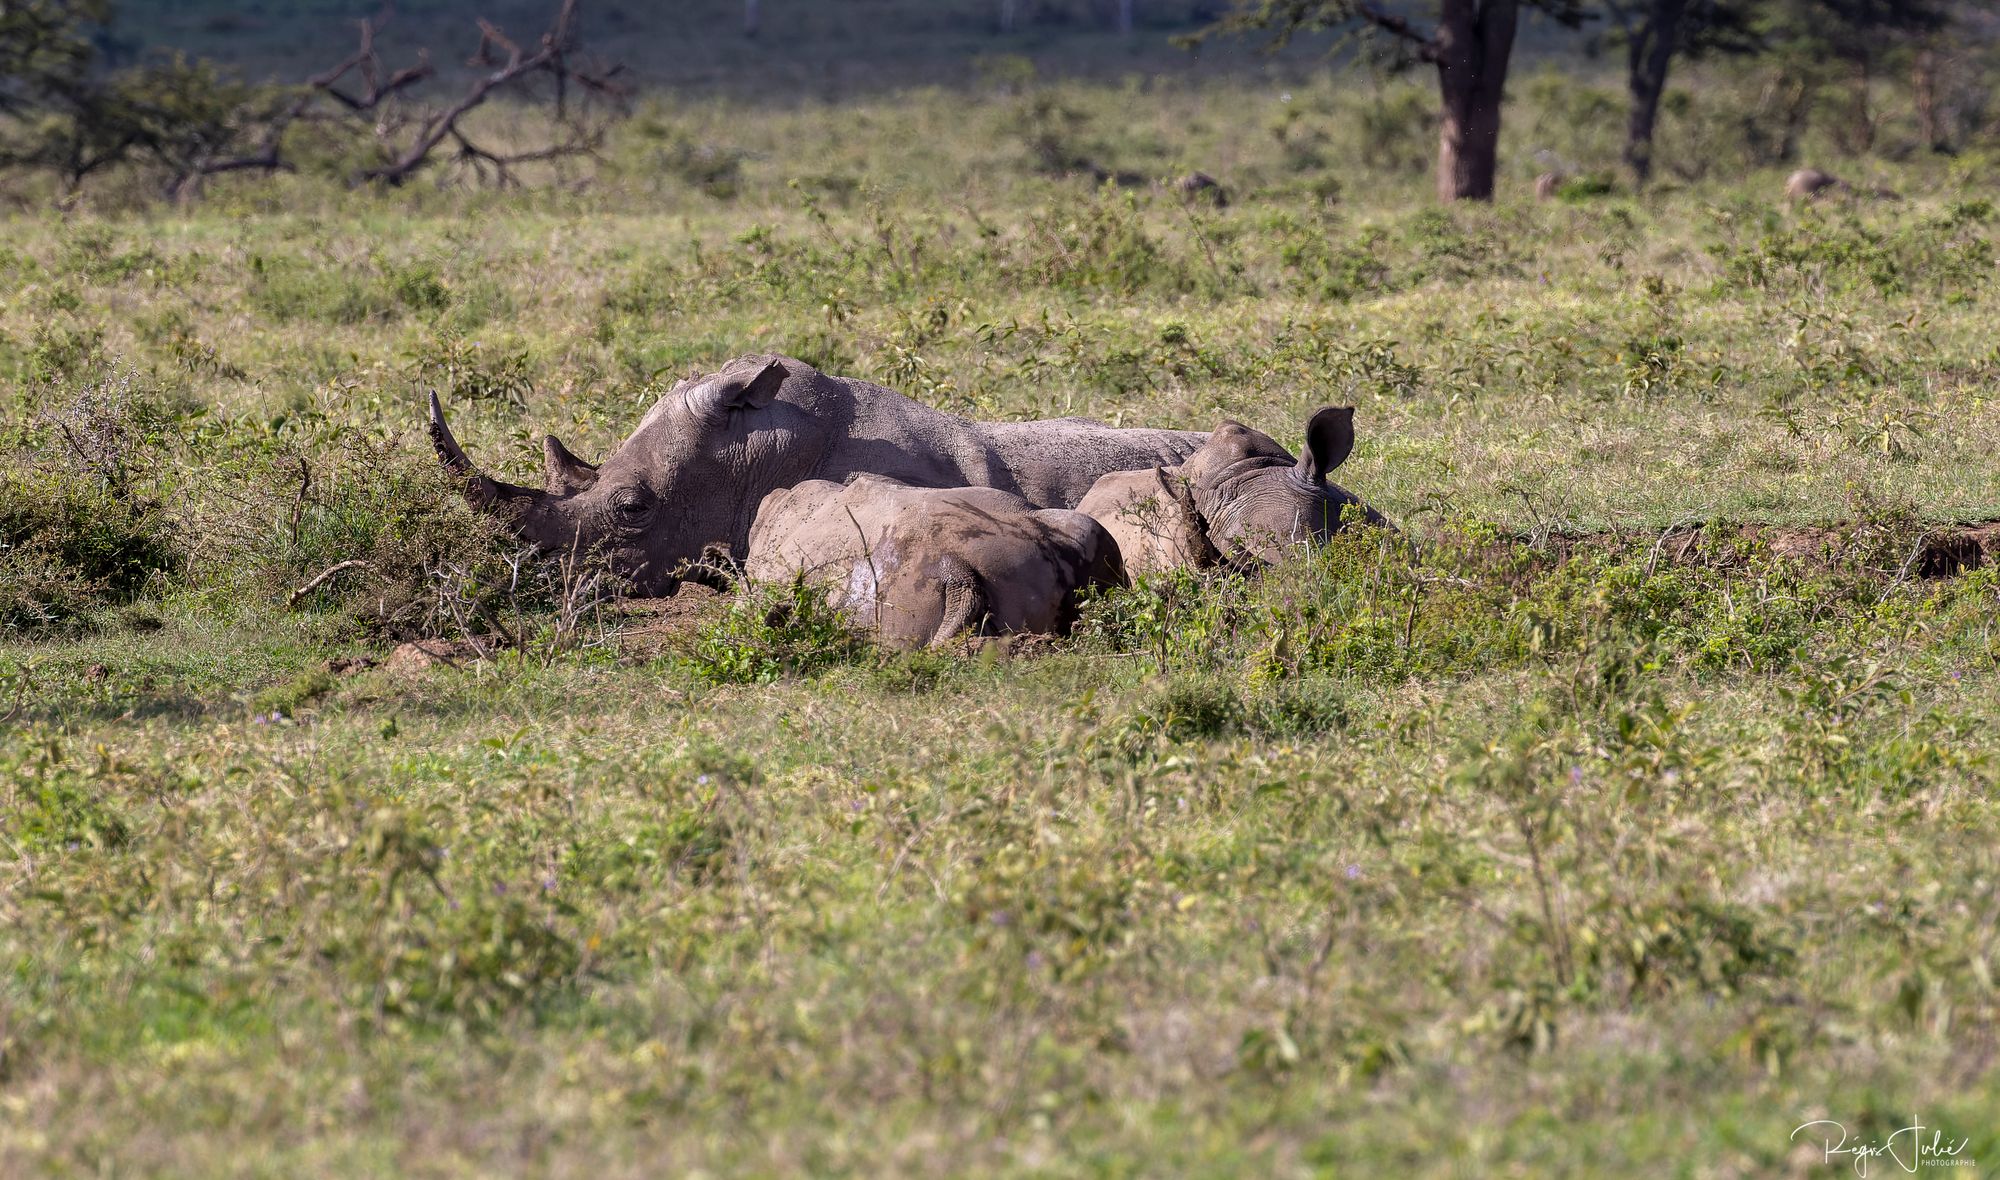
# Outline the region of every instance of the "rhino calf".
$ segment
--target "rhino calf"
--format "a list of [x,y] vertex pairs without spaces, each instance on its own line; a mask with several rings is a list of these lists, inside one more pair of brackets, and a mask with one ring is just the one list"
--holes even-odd
[[1328,537],[1340,528],[1345,508],[1354,504],[1370,524],[1386,525],[1386,519],[1346,490],[1327,482],[1327,474],[1344,462],[1353,449],[1353,407],[1323,407],[1308,421],[1306,451],[1296,459],[1266,434],[1233,421],[1222,423],[1193,455],[1177,466],[1111,473],[1100,478],[1079,504],[1079,510],[1101,522],[1117,542],[1128,575],[1225,564],[1245,570],[1280,560],[1289,548]]
[[966,631],[981,634],[1062,634],[1073,623],[1077,590],[1125,583],[1116,544],[1097,520],[1075,510],[1039,509],[1022,497],[990,487],[917,488],[877,476],[861,474],[844,484],[816,479],[773,491],[763,497],[750,533],[744,571],[753,581],[783,581],[800,574],[828,590],[837,609],[890,645],[908,649],[939,645]]

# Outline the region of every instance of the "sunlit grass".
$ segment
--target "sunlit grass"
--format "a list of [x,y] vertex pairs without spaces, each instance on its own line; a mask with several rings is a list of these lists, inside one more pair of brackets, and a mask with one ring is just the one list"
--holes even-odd
[[[1995,665],[1992,570],[1926,582],[1906,562],[1931,524],[1996,515],[1991,165],[1977,153],[1890,169],[1907,201],[1780,208],[1781,172],[1732,158],[1653,195],[1535,206],[1525,193],[1536,135],[1595,164],[1593,135],[1563,122],[1564,84],[1537,82],[1510,113],[1509,194],[1494,208],[1431,209],[1412,91],[1269,90],[1229,79],[1206,87],[1043,86],[1083,113],[1080,150],[1161,177],[1200,166],[1234,190],[1222,211],[1035,173],[1017,95],[915,92],[830,108],[687,103],[625,129],[598,184],[579,192],[346,194],[306,177],[228,186],[197,209],[14,214],[0,257],[0,436],[23,486],[97,487],[48,422],[109,365],[125,369],[137,525],[174,555],[138,586],[82,588],[78,616],[0,638],[0,808],[0,1170],[12,1174],[1255,1174],[1769,1174],[1797,1164],[1791,1128],[1819,1116],[1880,1135],[1914,1112],[1994,1164]],[[418,427],[424,390],[441,389],[465,444],[494,472],[532,480],[544,431],[597,459],[673,378],[753,350],[784,350],[982,418],[1070,414],[1200,429],[1232,415],[1292,443],[1313,406],[1356,403],[1360,445],[1339,478],[1404,526],[1404,537],[1352,536],[1251,583],[1178,579],[1094,603],[1077,637],[1032,654],[892,656],[849,641],[823,617],[717,605],[666,635],[558,627],[548,606],[574,587],[523,581],[431,470]],[[399,671],[385,657],[408,634],[459,631],[444,594],[467,581],[524,645],[459,670]],[[1791,560],[1733,533],[1663,550],[1658,531],[1683,520],[1841,524],[1838,561]],[[314,573],[363,556],[371,567],[290,601]],[[37,587],[0,555],[7,589]]]

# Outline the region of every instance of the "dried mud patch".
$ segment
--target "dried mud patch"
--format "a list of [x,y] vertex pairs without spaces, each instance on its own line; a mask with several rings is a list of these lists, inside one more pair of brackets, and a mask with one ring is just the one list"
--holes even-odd
[[628,658],[643,659],[654,657],[676,646],[711,622],[724,610],[731,595],[707,586],[687,582],[669,597],[625,600],[617,608],[620,653]]

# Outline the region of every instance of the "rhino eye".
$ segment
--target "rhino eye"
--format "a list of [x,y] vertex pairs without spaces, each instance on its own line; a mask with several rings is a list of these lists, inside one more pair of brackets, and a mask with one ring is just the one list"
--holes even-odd
[[620,491],[613,499],[612,506],[621,523],[635,523],[643,520],[649,512],[649,503],[644,495],[634,490]]

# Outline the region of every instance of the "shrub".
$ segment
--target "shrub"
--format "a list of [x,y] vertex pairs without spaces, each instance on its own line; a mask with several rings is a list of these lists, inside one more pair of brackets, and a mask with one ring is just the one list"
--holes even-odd
[[831,602],[825,591],[800,576],[781,586],[744,588],[715,625],[696,634],[684,658],[701,677],[717,683],[765,683],[790,675],[807,675],[829,666],[850,662],[866,650],[866,645]]
[[94,608],[133,601],[155,576],[172,574],[181,568],[181,550],[159,502],[148,497],[115,494],[101,482],[85,476],[29,467],[0,467],[0,624],[27,629],[75,626]]
[[76,326],[53,320],[36,325],[27,356],[29,377],[38,384],[54,384],[82,377],[102,368],[105,362],[102,329],[92,326]]
[[1060,205],[1031,217],[1012,268],[1021,278],[1041,286],[1084,293],[1110,292],[1133,294],[1143,290],[1192,291],[1201,285],[1195,270],[1171,251],[1146,228],[1137,196],[1105,186],[1080,205]]
[[411,380],[424,389],[435,389],[452,400],[497,400],[521,407],[534,389],[527,349],[500,345],[489,347],[481,340],[466,341],[452,334],[438,334],[423,339],[410,351]]
[[1226,682],[1207,677],[1175,678],[1149,695],[1132,717],[1135,727],[1144,732],[1155,732],[1170,740],[1182,741],[1223,736],[1240,729],[1244,719],[1244,704],[1236,689]]
[[251,306],[266,316],[279,321],[305,320],[331,324],[352,324],[394,317],[405,305],[395,290],[372,274],[338,266],[314,266],[297,259],[253,256],[250,261],[251,283],[248,294]]
[[248,599],[342,612],[368,632],[391,637],[455,634],[470,627],[482,634],[519,633],[519,616],[554,602],[545,568],[527,561],[523,547],[496,518],[470,510],[430,454],[398,437],[361,436],[307,411],[292,417],[275,435],[231,429],[212,442],[220,456],[202,475],[209,485],[185,510],[182,529],[190,554],[190,580],[236,604]]
[[51,772],[45,765],[17,796],[16,810],[9,827],[24,848],[39,852],[73,851],[81,848],[114,849],[126,846],[132,835],[125,819],[75,774],[62,771]]
[[178,574],[184,563],[183,546],[157,489],[160,469],[167,467],[164,435],[175,415],[153,392],[136,388],[129,377],[108,377],[85,387],[62,408],[46,414],[29,433],[27,457],[0,462],[0,625],[28,630],[77,628],[98,607],[132,602],[158,577]]

